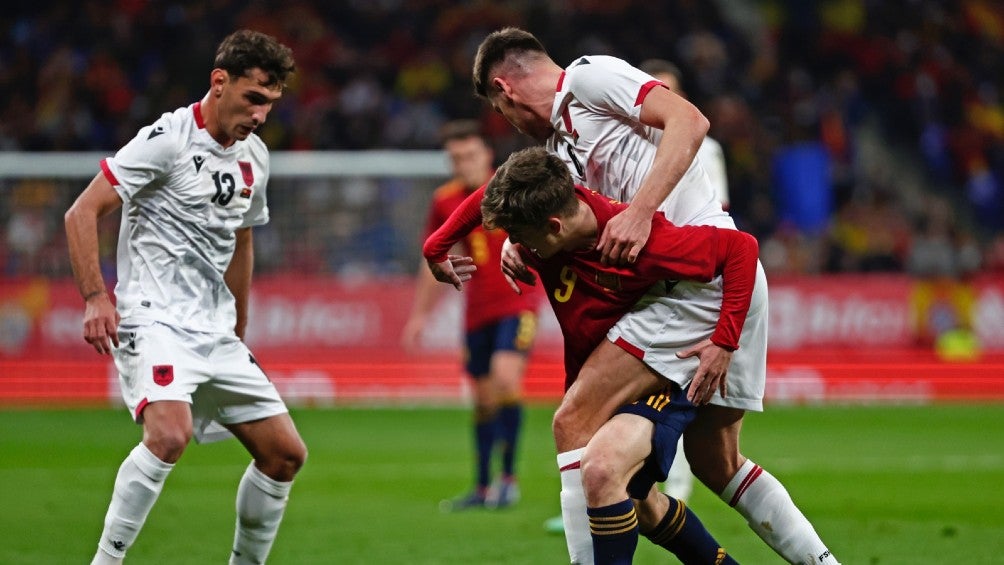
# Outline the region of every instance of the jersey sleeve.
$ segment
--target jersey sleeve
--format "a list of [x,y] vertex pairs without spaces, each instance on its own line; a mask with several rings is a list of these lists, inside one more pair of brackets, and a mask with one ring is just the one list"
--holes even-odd
[[583,57],[571,65],[567,74],[569,82],[569,90],[580,103],[599,112],[627,117],[634,121],[639,121],[642,103],[650,90],[663,84],[659,81],[622,60],[611,57]]
[[103,172],[124,201],[130,200],[136,193],[165,175],[174,161],[179,151],[177,140],[178,133],[169,115],[165,115],[153,124],[140,129],[136,136],[125,145],[111,158],[105,159],[102,163]]
[[648,245],[638,259],[637,268],[642,275],[655,280],[665,279],[709,281],[716,275],[722,275],[723,283],[722,302],[719,320],[711,339],[713,343],[731,351],[738,349],[741,330],[747,315],[755,283],[758,255],[758,244],[754,237],[744,232],[710,226],[676,226],[666,221],[655,221]]
[[255,183],[257,187],[253,192],[249,209],[245,212],[241,228],[252,227],[267,224],[270,219],[270,213],[267,202],[267,188],[270,177],[270,161],[268,151],[263,142],[255,136],[251,138],[255,144],[253,152],[255,162],[261,172],[261,179]]
[[486,186],[482,186],[465,199],[460,205],[440,227],[427,238],[423,246],[423,256],[429,261],[438,263],[446,260],[450,249],[458,242],[465,237],[482,222],[482,218],[480,206]]

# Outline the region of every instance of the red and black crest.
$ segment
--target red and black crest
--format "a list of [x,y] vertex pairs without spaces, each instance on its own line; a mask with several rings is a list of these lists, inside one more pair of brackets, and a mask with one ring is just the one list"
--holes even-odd
[[249,187],[253,185],[254,181],[253,169],[251,163],[243,161],[238,161],[239,166],[245,186]]
[[153,367],[153,379],[155,383],[161,386],[166,386],[173,382],[173,365],[157,365]]

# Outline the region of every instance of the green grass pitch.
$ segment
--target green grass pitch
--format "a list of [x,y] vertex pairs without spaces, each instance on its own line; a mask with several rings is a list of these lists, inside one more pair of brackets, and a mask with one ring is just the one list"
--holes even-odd
[[[297,482],[270,562],[276,564],[553,564],[567,562],[563,538],[545,533],[542,522],[558,513],[558,481],[549,429],[553,406],[543,405],[528,409],[519,461],[523,501],[509,510],[442,514],[437,502],[469,488],[472,474],[469,411],[455,408],[343,408],[294,410],[294,416],[311,455]],[[769,407],[765,413],[746,416],[742,450],[785,483],[790,493],[844,564],[1004,563],[1004,405],[935,406]],[[46,410],[0,409],[0,563],[87,563],[92,556],[118,464],[140,438],[140,428],[131,425],[125,410]],[[129,557],[132,563],[206,564],[226,562],[232,536],[234,492],[248,458],[235,440],[216,444],[191,446],[172,475]],[[691,505],[726,548],[742,563],[781,563],[745,525],[741,517],[698,484]],[[675,563],[675,559],[641,539],[636,564]]]

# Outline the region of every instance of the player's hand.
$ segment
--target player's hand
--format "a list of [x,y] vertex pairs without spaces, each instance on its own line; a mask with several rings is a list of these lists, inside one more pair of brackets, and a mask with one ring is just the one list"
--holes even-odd
[[605,265],[622,265],[635,262],[650,235],[652,220],[651,214],[639,212],[633,207],[629,207],[609,220],[597,244],[597,248],[601,253],[601,263]]
[[117,332],[120,317],[106,291],[92,297],[85,302],[85,309],[83,323],[84,329],[83,336],[86,341],[93,346],[99,354],[110,354],[112,350],[110,343],[117,348],[119,344]]
[[456,255],[448,255],[447,260],[438,263],[430,261],[428,263],[431,271],[436,279],[441,282],[452,284],[458,291],[462,291],[463,283],[470,280],[473,274],[477,269],[471,257]]
[[522,294],[522,290],[516,282],[517,280],[531,286],[536,286],[536,277],[532,271],[527,268],[519,251],[521,245],[513,243],[507,238],[503,244],[501,256],[501,269],[508,284],[517,294]]
[[682,359],[695,356],[699,357],[699,366],[689,387],[687,395],[688,400],[698,406],[705,404],[713,397],[714,392],[718,390],[723,398],[727,395],[727,383],[726,376],[732,358],[733,352],[712,343],[710,339],[705,339],[691,348],[678,352],[676,356]]

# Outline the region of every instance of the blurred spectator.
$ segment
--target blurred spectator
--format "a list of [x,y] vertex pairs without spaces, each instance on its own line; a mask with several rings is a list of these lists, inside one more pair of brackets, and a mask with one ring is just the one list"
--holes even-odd
[[[619,0],[544,3],[438,0],[433,2],[361,1],[327,3],[312,0],[192,3],[88,1],[81,3],[15,3],[0,16],[0,151],[110,150],[122,144],[160,108],[182,106],[205,90],[204,76],[188,63],[212,51],[214,41],[237,27],[248,26],[272,33],[294,48],[300,67],[283,103],[260,132],[274,150],[436,148],[438,127],[446,120],[477,117],[493,140],[499,160],[530,142],[472,96],[469,72],[474,49],[487,32],[509,24],[528,28],[553,49],[552,57],[562,65],[581,52],[607,53],[633,62],[663,56],[679,64],[691,100],[709,115],[712,136],[721,143],[728,169],[730,210],[740,228],[753,232],[773,256],[771,272],[904,270],[934,258],[941,236],[913,195],[878,178],[864,160],[880,161],[894,179],[904,171],[920,171],[927,191],[942,198],[951,219],[954,250],[983,256],[984,269],[997,269],[1004,208],[1004,17],[992,2],[967,0],[954,4],[910,0],[764,3]],[[63,244],[38,226],[56,221],[46,216],[50,209],[21,210],[11,202],[0,202],[6,273],[38,268],[46,246]],[[810,188],[789,170],[782,179],[771,175],[775,157],[808,146],[829,171]],[[333,268],[305,252],[297,264],[320,269]],[[812,214],[791,210],[800,203],[791,196],[815,199]],[[863,155],[859,140],[865,133],[882,139]],[[777,190],[795,184],[794,193]],[[383,246],[401,238],[391,234]],[[883,194],[870,194],[877,183]]]

